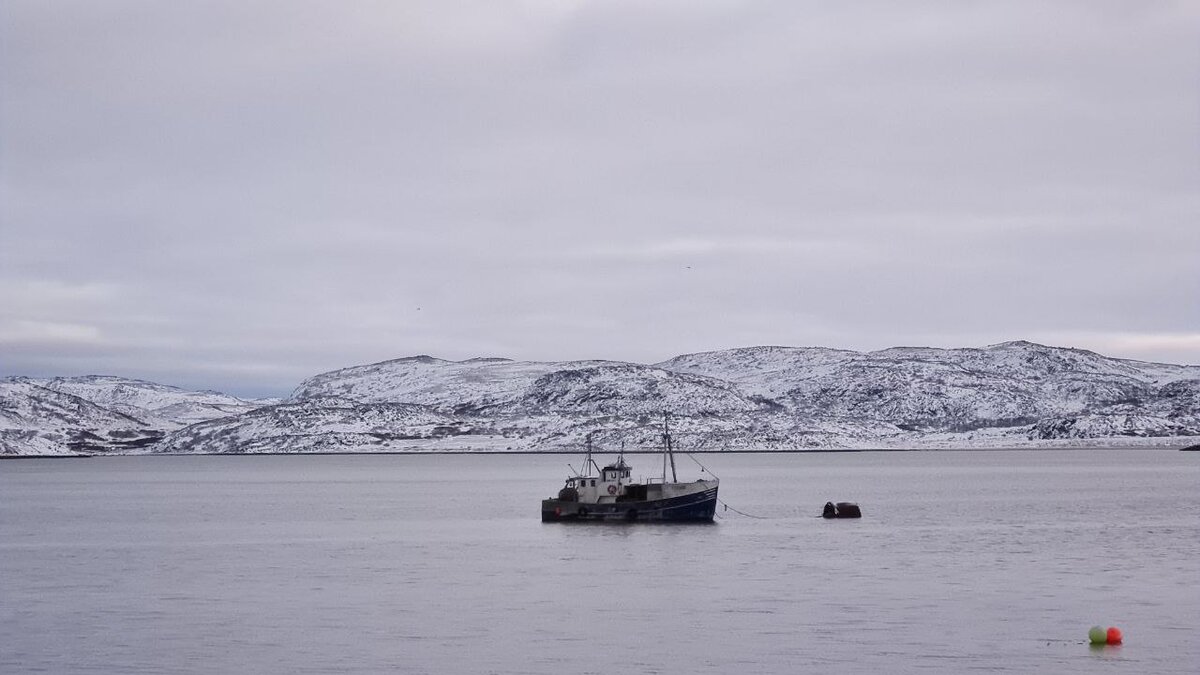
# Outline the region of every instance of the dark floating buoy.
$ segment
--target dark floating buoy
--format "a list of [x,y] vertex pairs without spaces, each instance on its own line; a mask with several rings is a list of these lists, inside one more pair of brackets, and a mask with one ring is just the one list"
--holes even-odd
[[861,510],[856,503],[842,502],[837,503],[827,502],[824,507],[822,515],[826,519],[839,518],[862,518]]

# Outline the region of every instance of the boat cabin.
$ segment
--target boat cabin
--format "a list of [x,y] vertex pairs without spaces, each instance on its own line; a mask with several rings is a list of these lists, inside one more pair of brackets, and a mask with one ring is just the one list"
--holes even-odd
[[608,465],[599,470],[599,475],[592,475],[586,474],[568,477],[564,490],[575,490],[579,502],[598,503],[615,501],[625,494],[627,488],[631,483],[631,468],[621,457],[616,463]]

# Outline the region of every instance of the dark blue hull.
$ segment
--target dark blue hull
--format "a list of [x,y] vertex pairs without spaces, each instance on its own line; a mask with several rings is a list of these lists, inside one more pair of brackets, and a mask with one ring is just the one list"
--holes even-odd
[[585,503],[552,499],[542,500],[542,522],[637,522],[641,521],[656,522],[712,522],[716,511],[718,487],[713,487],[705,491],[665,499],[642,501],[624,501],[600,503]]

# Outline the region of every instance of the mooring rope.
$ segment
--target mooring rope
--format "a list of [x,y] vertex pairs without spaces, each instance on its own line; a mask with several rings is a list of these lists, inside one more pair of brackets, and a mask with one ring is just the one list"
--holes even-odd
[[725,509],[753,519],[769,519],[768,517],[755,515],[741,511],[737,509],[730,506],[722,500],[718,498],[717,501],[725,507]]
[[[723,506],[728,511],[732,511],[743,516],[755,519],[769,519],[768,517],[751,514],[737,509],[729,505],[718,497],[717,502]],[[719,476],[709,470],[698,460],[690,453],[684,453],[700,467],[702,471],[711,475],[719,480]]]

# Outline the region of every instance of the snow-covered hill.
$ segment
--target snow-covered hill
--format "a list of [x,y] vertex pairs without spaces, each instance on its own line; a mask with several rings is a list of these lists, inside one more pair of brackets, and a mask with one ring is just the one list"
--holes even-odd
[[[965,432],[987,428],[1026,427],[1046,418],[1072,419],[1077,416],[1145,414],[1146,426],[1121,426],[1123,435],[1172,435],[1200,433],[1196,418],[1199,412],[1187,395],[1200,379],[1200,367],[1148,363],[1108,358],[1090,351],[1051,347],[1020,341],[976,349],[895,348],[869,353],[776,347],[749,348],[677,357],[657,365],[673,370],[729,379],[748,391],[761,392],[801,417],[812,419],[845,418],[867,419],[894,424],[904,430]],[[1029,431],[1032,438],[1054,438],[1052,431]],[[1173,407],[1163,401],[1176,401]]]
[[218,392],[206,391],[192,391],[146,381],[108,376],[84,376],[55,378],[35,381],[42,387],[77,396],[105,408],[131,415],[165,428],[175,428],[206,420],[249,412],[261,406],[261,402],[244,400]]
[[500,406],[511,405],[525,395],[529,387],[539,378],[557,371],[600,366],[614,362],[597,361],[556,363],[548,362],[521,362],[497,358],[478,358],[460,362],[447,361],[422,355],[343,369],[317,375],[304,381],[291,396],[293,400],[300,401],[316,397],[338,396],[364,403],[400,401],[430,406],[443,410],[463,409],[481,412]]
[[948,349],[901,347],[867,353],[820,348],[756,347],[683,355],[652,365],[609,361],[529,362],[484,358],[457,362],[419,356],[326,372],[303,381],[288,401],[266,405],[209,392],[191,392],[118,378],[9,379],[0,382],[0,452],[34,453],[117,449],[152,443],[159,452],[255,452],[487,450],[554,450],[579,448],[590,435],[600,447],[633,449],[657,444],[663,413],[671,414],[674,433],[684,447],[696,449],[774,449],[892,447],[948,447],[1131,443],[1154,438],[1185,446],[1200,437],[1200,367],[1112,359],[1089,351],[1011,342],[980,348]]
[[[754,347],[679,356],[654,365],[601,361],[558,363],[479,359],[456,362],[420,356],[334,371],[307,379],[293,394],[295,402],[333,395],[362,406],[394,401],[422,405],[452,417],[458,447],[544,450],[580,447],[589,434],[604,447],[654,445],[663,412],[673,415],[676,435],[690,447],[749,449],[1041,444],[1082,439],[1190,436],[1200,434],[1196,392],[1200,368],[1112,359],[1087,351],[1013,341],[980,349],[895,348],[869,353],[821,348]],[[427,437],[367,443],[375,449],[426,449]],[[324,417],[316,414],[305,421],[306,428],[322,430]],[[329,431],[329,447],[345,447],[341,432]],[[319,444],[319,431],[304,440],[306,449]]]
[[141,447],[160,439],[163,431],[142,420],[125,413],[105,408],[78,396],[48,388],[28,379],[0,380],[0,455],[27,454],[75,454],[83,452]]
[[262,406],[267,402],[247,401],[215,392],[196,392],[145,381],[105,376],[83,376],[47,379],[20,377],[0,379],[0,455],[29,454],[67,454],[122,451],[143,448],[159,440],[166,432],[206,420],[243,414]]

